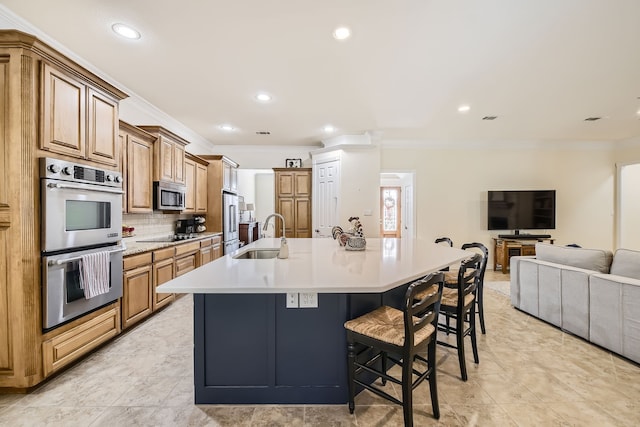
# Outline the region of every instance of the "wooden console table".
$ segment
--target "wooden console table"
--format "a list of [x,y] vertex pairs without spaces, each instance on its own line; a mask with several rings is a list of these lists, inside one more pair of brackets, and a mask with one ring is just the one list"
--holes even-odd
[[547,241],[553,244],[555,239],[551,238],[527,239],[518,240],[495,237],[493,237],[494,244],[493,255],[494,264],[493,268],[496,272],[499,264],[500,265],[502,273],[506,274],[509,268],[510,258],[513,256],[528,256],[535,255],[535,244],[538,242],[543,242]]
[[249,244],[259,239],[260,237],[260,223],[256,221],[251,222],[239,223],[239,240],[245,244]]

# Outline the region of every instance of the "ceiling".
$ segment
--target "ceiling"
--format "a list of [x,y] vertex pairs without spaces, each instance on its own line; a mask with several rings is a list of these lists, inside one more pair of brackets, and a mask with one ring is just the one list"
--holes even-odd
[[[167,114],[215,145],[317,145],[327,137],[367,133],[384,141],[615,141],[640,137],[640,1],[636,0],[392,0],[204,0],[183,2],[164,0],[0,0],[0,4],[97,68],[117,84]],[[115,35],[110,28],[116,22],[133,25],[143,36],[133,42]],[[331,36],[337,26],[350,26],[353,36],[342,42]],[[269,103],[256,102],[254,96],[262,90],[274,96]],[[456,111],[462,103],[471,106],[466,114]],[[337,128],[331,135],[322,130],[329,123]],[[232,133],[219,128],[223,123],[236,127]],[[496,120],[481,120],[487,116],[497,116]],[[590,117],[602,117],[595,121],[584,121]],[[256,135],[263,130],[271,135]]]

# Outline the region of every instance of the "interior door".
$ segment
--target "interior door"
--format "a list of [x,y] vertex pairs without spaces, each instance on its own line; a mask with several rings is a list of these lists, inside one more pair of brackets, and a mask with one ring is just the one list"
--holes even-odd
[[401,238],[401,220],[402,216],[401,201],[401,187],[397,187],[380,187],[380,210],[381,226],[380,233],[381,237],[392,237]]
[[332,160],[334,161],[325,162],[314,165],[314,177],[313,181],[314,189],[314,193],[313,208],[314,212],[312,217],[314,222],[314,237],[332,237],[331,232],[332,226],[339,225],[338,212],[339,170],[340,160]]

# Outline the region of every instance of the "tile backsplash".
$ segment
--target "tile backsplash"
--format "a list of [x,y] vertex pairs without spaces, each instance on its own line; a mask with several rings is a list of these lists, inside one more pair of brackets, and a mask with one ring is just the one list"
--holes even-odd
[[168,214],[161,212],[154,212],[150,214],[123,214],[122,221],[123,225],[136,228],[133,233],[136,237],[167,234],[175,234],[176,220],[186,218],[192,217],[192,215],[186,214]]

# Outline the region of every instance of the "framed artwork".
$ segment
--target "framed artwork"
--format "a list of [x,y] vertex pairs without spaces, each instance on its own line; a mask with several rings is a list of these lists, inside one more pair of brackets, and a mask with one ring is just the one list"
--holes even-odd
[[286,167],[289,168],[301,168],[302,164],[302,160],[300,159],[286,159]]

